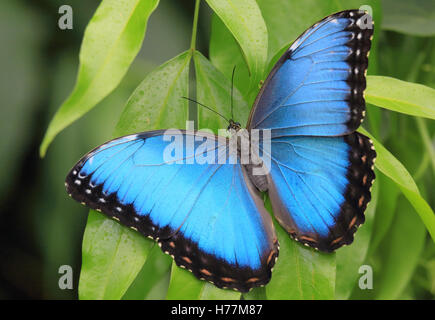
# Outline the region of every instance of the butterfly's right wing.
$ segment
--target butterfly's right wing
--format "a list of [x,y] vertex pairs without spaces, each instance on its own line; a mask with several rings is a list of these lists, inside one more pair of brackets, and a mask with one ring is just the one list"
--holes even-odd
[[364,222],[364,211],[370,198],[370,188],[374,178],[373,165],[375,154],[371,141],[367,137],[355,132],[363,119],[365,111],[364,90],[366,86],[366,73],[373,29],[373,25],[369,15],[362,10],[346,10],[331,15],[318,22],[300,36],[278,61],[265,82],[253,106],[247,129],[270,130],[271,140],[270,170],[267,183],[262,183],[263,190],[268,188],[275,216],[290,235],[301,242],[324,251],[331,251],[351,242],[357,226]]
[[106,143],[87,154],[73,168],[66,178],[66,189],[74,199],[109,216],[157,241],[164,252],[170,254],[178,265],[192,271],[198,278],[210,281],[219,287],[226,287],[246,291],[253,287],[265,284],[270,280],[272,267],[278,254],[278,245],[271,218],[264,208],[262,200],[249,180],[245,178],[245,172],[239,161],[227,161],[230,156],[226,139],[206,134],[178,131],[165,131],[161,130],[122,137]]

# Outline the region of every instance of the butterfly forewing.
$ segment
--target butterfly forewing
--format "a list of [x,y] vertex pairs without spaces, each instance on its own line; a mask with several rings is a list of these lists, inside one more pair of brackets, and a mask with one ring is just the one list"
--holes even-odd
[[336,136],[351,133],[360,125],[365,113],[365,104],[363,94],[366,84],[365,74],[368,66],[368,55],[371,45],[371,40],[373,33],[373,24],[361,23],[370,17],[364,11],[352,10],[334,14],[317,23],[300,36],[281,58],[272,70],[258,96],[251,112],[248,129],[272,129],[272,137],[301,135],[308,136]]

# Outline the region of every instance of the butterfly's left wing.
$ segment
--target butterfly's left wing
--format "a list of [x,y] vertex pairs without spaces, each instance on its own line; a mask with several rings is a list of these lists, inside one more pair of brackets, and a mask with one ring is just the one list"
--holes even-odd
[[76,164],[66,178],[67,192],[76,200],[111,217],[157,241],[164,252],[171,255],[179,266],[189,269],[196,277],[210,281],[219,287],[226,287],[246,291],[253,287],[266,284],[270,280],[272,267],[278,254],[278,245],[270,216],[265,210],[261,198],[245,175],[244,169],[236,159],[231,159],[226,139],[211,134],[161,130],[122,137],[106,143],[87,154]]

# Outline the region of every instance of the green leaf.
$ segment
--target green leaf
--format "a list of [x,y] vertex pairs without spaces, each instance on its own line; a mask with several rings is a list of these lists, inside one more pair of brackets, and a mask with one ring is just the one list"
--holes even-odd
[[365,222],[357,231],[354,236],[354,241],[351,245],[340,248],[336,253],[336,261],[337,265],[336,278],[336,298],[344,300],[349,298],[353,289],[357,283],[360,276],[359,271],[360,266],[363,264],[367,256],[371,238],[374,227],[374,221],[378,198],[378,184],[375,179],[372,191],[372,198],[365,212]]
[[[234,38],[216,14],[212,15],[211,38],[209,52],[209,56],[213,65],[219,70],[229,79],[231,79],[233,67],[236,67],[234,78],[234,86],[247,98],[249,94],[250,86],[250,79],[249,70],[244,59],[240,51],[240,48]],[[240,119],[234,119],[238,121]]]
[[260,10],[255,0],[206,0],[209,5],[222,21],[237,41],[241,49],[251,75],[251,83],[255,83],[260,80],[263,75],[264,70],[267,60],[268,40],[267,29]]
[[188,105],[187,100],[181,98],[184,96],[187,97],[189,92],[188,87],[189,65],[191,57],[191,51],[186,51],[162,65],[152,72],[148,74],[129,99],[115,130],[115,135],[117,136],[140,132],[148,130],[157,129],[177,128],[182,129],[186,126],[186,121],[188,118]]
[[426,37],[435,35],[435,2],[432,0],[416,0],[412,1],[402,0],[383,0],[382,4],[384,15],[384,19],[381,27],[386,30],[390,30],[406,34]]
[[375,183],[378,185],[379,193],[376,209],[375,219],[373,225],[372,237],[370,244],[368,256],[372,255],[378,247],[381,242],[385,237],[390,227],[393,220],[395,211],[396,211],[397,201],[400,191],[395,182],[388,178],[383,174],[377,174]]
[[123,300],[152,299],[165,299],[169,281],[169,275],[172,263],[171,257],[163,253],[158,245],[154,243],[142,268],[134,281],[128,289],[128,290],[122,298]]
[[386,109],[410,115],[428,118],[435,119],[435,89],[433,89],[423,85],[412,83],[388,77],[376,76],[367,76],[367,88],[365,92],[365,98],[367,102]]
[[[275,228],[279,240],[280,248],[279,257],[273,271],[271,281],[266,286],[266,294],[268,299],[334,299],[336,268],[336,257],[335,253],[322,253],[306,247],[292,239],[280,225],[275,222]],[[271,212],[270,199],[266,203],[266,207]]]
[[410,202],[422,220],[431,236],[435,242],[435,215],[431,208],[420,194],[419,190],[412,177],[403,165],[380,143],[375,139],[366,131],[362,127],[358,130],[371,138],[374,144],[377,154],[376,167],[384,174],[394,181],[398,185],[402,192]]
[[80,52],[80,65],[76,84],[72,92],[56,113],[49,126],[40,147],[40,155],[44,156],[49,145],[57,134],[66,127],[89,111],[115,88],[124,76],[140,48],[145,34],[147,22],[150,15],[158,5],[158,0],[103,0],[86,28]]
[[98,212],[91,210],[88,219],[83,241],[82,258],[83,262],[81,272],[79,286],[79,299],[120,299],[133,281],[141,268],[153,244],[138,233],[122,226],[113,220],[108,219]]
[[[231,82],[204,57],[200,52],[196,51],[194,57],[197,87],[197,101],[207,104],[212,108],[229,119],[231,118]],[[199,122],[197,126],[212,129],[216,134],[218,129],[226,129],[228,125],[227,121],[206,109],[198,107],[198,116]],[[234,110],[234,119],[240,122],[243,127],[245,126],[249,115],[249,108],[243,97],[238,90],[234,88],[233,96]]]
[[265,287],[258,287],[254,288],[250,291],[247,293],[242,294],[243,300],[266,300],[267,298],[266,291]]
[[167,295],[167,300],[200,300],[198,299],[207,300],[240,300],[240,293],[232,290],[226,290],[220,289],[207,282],[198,280],[191,272],[176,266],[174,262],[172,265],[171,279]]
[[373,285],[378,287],[376,299],[397,299],[408,283],[416,267],[424,247],[426,235],[424,226],[419,218],[411,212],[413,208],[402,198],[398,200],[397,212],[391,230],[388,236],[389,241],[384,249],[384,262],[378,279]]
[[[85,232],[83,243],[83,263],[79,291],[81,299],[120,299],[124,294],[143,266],[148,252],[153,242],[117,223],[98,214],[91,210],[90,217]],[[192,54],[188,51],[174,58],[147,75],[129,99],[115,131],[115,136],[124,135],[130,133],[157,129],[168,128],[172,126],[181,127],[187,119],[187,101],[179,97],[188,95],[188,85],[189,63]],[[128,241],[132,249],[127,249],[118,246]],[[123,268],[118,267],[119,263],[124,263]]]

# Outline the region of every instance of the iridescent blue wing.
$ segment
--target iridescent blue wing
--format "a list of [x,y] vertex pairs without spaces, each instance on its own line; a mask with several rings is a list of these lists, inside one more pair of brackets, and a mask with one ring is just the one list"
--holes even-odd
[[[194,135],[190,132],[161,130],[118,138],[100,146],[83,157],[73,168],[66,178],[67,192],[76,200],[111,217],[157,241],[164,252],[172,256],[177,264],[192,271],[196,277],[210,281],[219,287],[226,287],[246,291],[255,286],[266,284],[271,276],[271,269],[278,254],[278,245],[271,219],[263,207],[262,200],[249,180],[245,178],[245,172],[239,161],[235,165],[228,150],[227,139],[208,134]],[[223,164],[222,159],[230,160]]]
[[357,10],[350,10],[337,13],[329,16],[317,23],[300,36],[278,61],[265,82],[254,104],[248,124],[248,129],[272,129],[272,137],[289,136],[338,136],[348,134],[355,131],[362,121],[365,111],[365,104],[363,93],[366,86],[365,74],[368,64],[368,58],[373,30],[371,20],[367,23],[368,15]]
[[291,236],[302,243],[323,251],[330,252],[353,241],[353,236],[358,226],[364,222],[364,212],[371,197],[370,190],[375,177],[373,166],[376,154],[370,140],[362,134],[354,133],[341,137],[316,137],[296,136],[280,137],[272,139],[271,148],[271,154],[264,155],[264,159],[269,160],[268,189],[275,217]]

